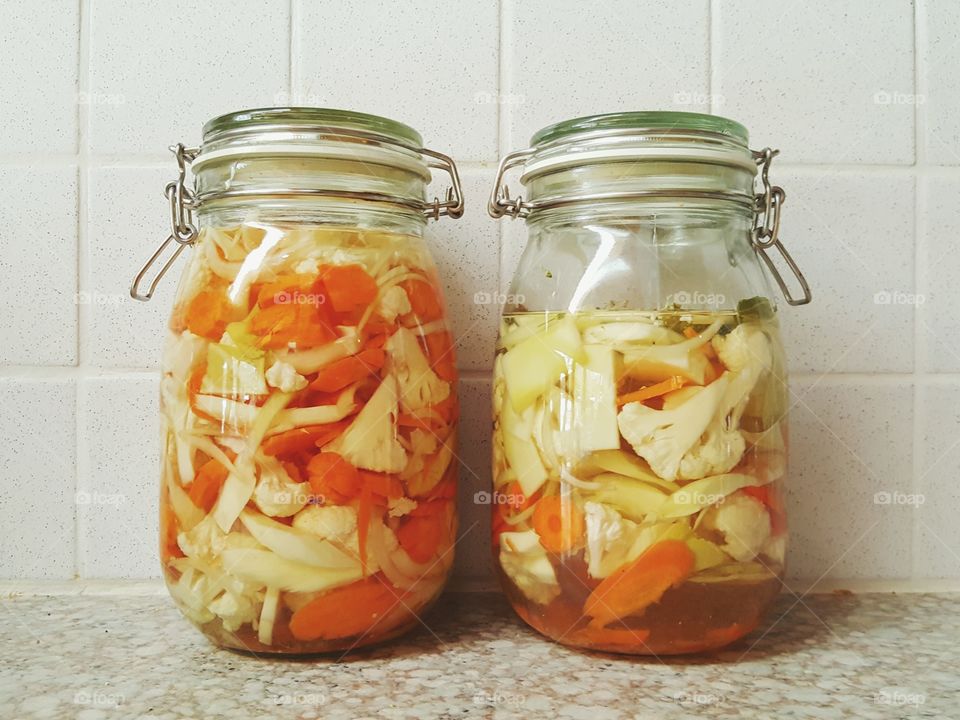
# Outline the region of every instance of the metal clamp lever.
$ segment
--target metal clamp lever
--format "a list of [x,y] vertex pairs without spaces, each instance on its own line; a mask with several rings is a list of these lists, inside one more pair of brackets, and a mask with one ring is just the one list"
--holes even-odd
[[[755,221],[752,233],[752,244],[777,283],[787,303],[792,306],[807,305],[812,299],[811,290],[801,270],[786,249],[779,237],[780,220],[781,210],[786,198],[785,191],[780,187],[771,185],[768,177],[770,164],[779,151],[768,147],[761,151],[752,151],[752,155],[759,166],[763,192],[755,197]],[[767,251],[771,248],[776,249],[799,283],[803,293],[802,297],[797,298],[793,296],[782,275]]]
[[[194,148],[186,149],[182,143],[169,148],[178,159],[178,179],[167,184],[164,191],[170,205],[171,223],[171,233],[151,256],[136,275],[130,287],[130,294],[133,299],[145,302],[151,299],[159,282],[187,246],[193,245],[197,237],[198,233],[193,217],[194,193],[185,186],[186,167],[196,156],[198,149]],[[148,272],[165,252],[172,242],[178,244],[171,257],[165,261],[150,283],[146,293],[140,292],[140,285]]]
[[533,153],[533,149],[526,149],[511,153],[505,156],[500,163],[488,203],[488,213],[495,218],[499,218],[508,215],[513,218],[526,216],[529,211],[529,207],[520,196],[514,198],[510,198],[508,186],[502,184],[505,173],[510,169],[525,162]]
[[461,217],[464,211],[464,204],[461,184],[458,172],[454,161],[448,156],[438,152],[424,148],[420,148],[416,151],[435,160],[427,163],[429,167],[442,170],[449,174],[451,181],[451,187],[446,190],[445,199],[442,203],[437,196],[423,211],[425,216],[437,220],[442,216],[447,216],[455,219]]

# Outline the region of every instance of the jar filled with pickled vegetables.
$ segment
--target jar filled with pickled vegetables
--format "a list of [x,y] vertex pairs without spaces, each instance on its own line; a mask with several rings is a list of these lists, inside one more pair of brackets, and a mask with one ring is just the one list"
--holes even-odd
[[[170,321],[161,379],[162,455],[160,550],[165,581],[178,609],[218,646],[259,653],[302,654],[347,650],[392,638],[410,628],[441,591],[452,564],[455,533],[457,382],[452,340],[437,272],[422,236],[427,218],[460,217],[463,205],[456,169],[449,157],[424,148],[418,132],[397,122],[359,113],[311,108],[273,108],[232,113],[206,123],[200,148],[175,147],[180,173],[166,188],[173,222],[170,236],[136,278],[131,294],[146,300],[174,258],[191,246]],[[443,199],[426,200],[432,167],[448,171],[452,186]]]
[[[710,650],[727,645],[755,628],[781,588],[787,532],[783,490],[787,469],[787,389],[777,307],[764,267],[776,280],[791,305],[810,301],[809,288],[778,237],[783,189],[769,185],[767,170],[776,150],[750,151],[745,127],[724,118],[690,113],[642,112],[593,116],[559,123],[535,133],[530,148],[504,157],[490,201],[491,215],[525,217],[529,236],[503,310],[494,368],[493,545],[500,580],[515,610],[531,627],[559,642],[579,647],[635,654],[676,654]],[[525,196],[511,197],[502,183],[505,172],[520,165]],[[781,265],[793,271],[797,280],[788,285],[778,270]],[[799,283],[802,295],[795,298],[788,287]]]

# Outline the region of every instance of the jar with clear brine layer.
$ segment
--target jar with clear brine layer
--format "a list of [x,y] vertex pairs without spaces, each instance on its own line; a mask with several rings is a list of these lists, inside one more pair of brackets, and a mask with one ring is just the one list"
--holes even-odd
[[[504,158],[490,204],[491,215],[525,216],[529,234],[502,316],[493,374],[493,547],[500,580],[515,610],[529,625],[558,642],[581,647],[636,654],[676,654],[718,649],[754,629],[781,588],[787,532],[783,490],[787,472],[787,384],[776,306],[763,267],[768,267],[793,305],[809,301],[809,288],[777,236],[784,191],[768,184],[767,171],[775,151],[750,152],[744,127],[723,118],[687,113],[619,113],[558,123],[535,134],[531,148]],[[512,198],[500,185],[505,171],[520,165],[527,198]],[[794,271],[804,296],[794,300],[777,269],[781,263]],[[762,187],[753,191],[759,168]]]
[[[162,366],[161,560],[167,587],[181,612],[217,645],[258,653],[299,654],[347,650],[394,637],[409,629],[440,592],[452,564],[455,533],[457,376],[439,278],[422,236],[427,217],[460,216],[462,203],[455,167],[449,158],[424,148],[416,131],[387,119],[350,112],[303,108],[276,108],[233,113],[208,122],[200,149],[176,148],[181,176],[166,188],[172,211],[172,235],[136,279],[132,294],[147,298],[138,288],[150,267],[192,245],[173,310]],[[454,187],[445,200],[426,201],[431,166],[449,170]],[[188,165],[196,180],[191,190],[184,181]]]

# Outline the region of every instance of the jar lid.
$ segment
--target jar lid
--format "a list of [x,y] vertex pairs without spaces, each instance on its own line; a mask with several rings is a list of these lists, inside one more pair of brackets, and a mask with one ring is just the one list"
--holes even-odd
[[[534,134],[529,148],[509,154],[501,162],[488,207],[493,216],[524,216],[530,213],[574,205],[613,201],[641,201],[672,198],[730,201],[750,210],[754,204],[753,183],[758,171],[758,156],[748,148],[748,132],[743,125],[727,118],[699,113],[663,111],[600,114],[562,121],[543,128]],[[520,182],[529,189],[529,199],[511,198],[502,183],[506,170],[520,166]]]
[[741,124],[733,120],[710,114],[670,111],[642,111],[638,112],[623,112],[593,115],[562,121],[545,127],[535,133],[531,139],[531,145],[543,145],[559,138],[568,137],[597,131],[645,128],[652,131],[665,131],[688,130],[709,132],[727,136],[742,143],[745,147],[749,139],[747,129]]
[[[756,175],[756,163],[748,147],[748,132],[744,126],[730,119],[706,114],[669,111],[645,111],[593,115],[555,123],[536,132],[531,139],[532,152],[525,164],[521,182],[525,184],[529,180],[545,172],[579,165],[608,162],[652,161],[661,162],[697,162],[743,169]],[[644,171],[638,167],[638,174]]]
[[193,163],[194,171],[211,162],[254,156],[324,158],[334,160],[353,160],[406,170],[418,174],[426,181],[430,178],[429,166],[422,156],[422,136],[411,127],[388,118],[359,112],[336,109],[303,107],[278,107],[242,110],[217,117],[204,124],[203,142]]

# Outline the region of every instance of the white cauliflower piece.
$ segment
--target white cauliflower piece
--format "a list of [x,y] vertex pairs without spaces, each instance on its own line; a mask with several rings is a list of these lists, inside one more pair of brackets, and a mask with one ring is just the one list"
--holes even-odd
[[623,437],[630,443],[637,455],[645,459],[659,477],[672,481],[680,477],[681,460],[698,442],[710,424],[727,389],[728,380],[726,374],[700,390],[673,410],[656,410],[637,402],[626,404],[618,416],[618,426]]
[[381,296],[377,306],[377,314],[388,322],[395,322],[397,316],[409,313],[412,309],[407,295],[403,288],[397,285],[391,287]]
[[499,563],[506,574],[526,597],[538,604],[547,604],[560,594],[560,589],[556,574],[545,549],[540,543],[536,531],[531,529],[523,532],[505,532],[500,534],[500,548]]
[[586,557],[589,574],[595,578],[605,578],[627,560],[627,556],[636,539],[638,527],[633,521],[624,518],[614,509],[604,504],[593,502],[585,502],[584,509],[586,532]]
[[278,360],[272,364],[265,374],[266,381],[271,386],[283,392],[295,392],[303,389],[307,386],[308,382],[304,376],[299,374],[293,366],[288,363]]
[[294,272],[299,275],[306,275],[315,276],[319,274],[320,262],[318,258],[308,257],[296,264],[294,268]]
[[444,400],[450,395],[450,385],[439,378],[431,368],[429,362],[412,331],[401,326],[385,343],[384,348],[388,356],[388,369],[397,379],[400,390],[400,404],[404,411],[416,411]]
[[244,624],[253,622],[259,616],[259,600],[247,593],[237,593],[226,591],[208,604],[208,609],[221,618],[224,629],[230,632],[235,632]]
[[261,511],[266,515],[274,517],[288,517],[296,514],[306,505],[312,492],[309,483],[294,483],[279,463],[262,463],[260,476],[252,496],[252,500]]
[[181,550],[187,557],[194,558],[210,564],[217,562],[220,554],[225,547],[226,534],[220,528],[211,514],[207,514],[196,526],[186,532],[180,532],[177,537],[177,543]]
[[727,498],[724,502],[710,508],[706,513],[700,526],[701,530],[720,532],[724,537],[725,541],[721,548],[739,562],[748,561],[757,556],[764,547],[771,534],[771,527],[769,514],[761,502],[747,495],[735,495]]
[[388,506],[389,516],[394,518],[401,517],[408,514],[418,506],[418,501],[405,497],[393,498],[388,499]]
[[407,453],[398,440],[395,419],[398,412],[398,397],[397,380],[392,374],[388,374],[348,428],[337,439],[325,446],[324,451],[339,453],[356,467],[377,472],[400,473],[407,464]]
[[655,542],[662,532],[672,524],[668,522],[651,525],[640,525],[623,516],[616,510],[602,503],[587,501],[584,506],[587,541],[586,542],[586,557],[589,574],[595,578],[605,578],[627,563],[631,562]]
[[357,510],[349,506],[332,506],[310,505],[295,515],[293,522],[293,527],[319,536],[326,539],[342,540],[347,539],[357,531]]

